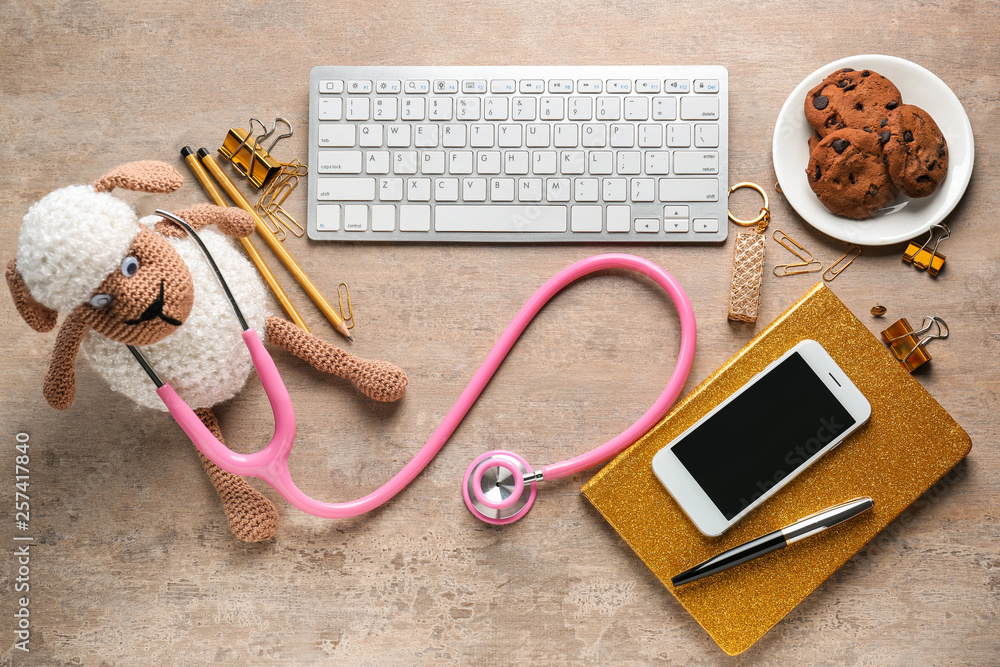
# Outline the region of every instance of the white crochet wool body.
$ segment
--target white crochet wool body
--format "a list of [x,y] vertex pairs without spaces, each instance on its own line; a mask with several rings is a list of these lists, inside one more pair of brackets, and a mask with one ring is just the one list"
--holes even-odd
[[[207,408],[229,399],[241,390],[252,368],[250,356],[241,338],[242,329],[211,267],[193,238],[168,239],[188,266],[195,286],[194,303],[190,314],[180,327],[160,342],[138,348],[161,379],[172,386],[192,409]],[[155,386],[125,346],[92,330],[86,335],[81,348],[85,357],[114,390],[125,395],[140,405],[165,411],[166,407],[155,392]],[[197,232],[212,254],[247,322],[262,339],[267,311],[267,292],[258,274],[232,241],[216,230],[207,228]],[[151,225],[160,218],[153,216],[139,221]]]

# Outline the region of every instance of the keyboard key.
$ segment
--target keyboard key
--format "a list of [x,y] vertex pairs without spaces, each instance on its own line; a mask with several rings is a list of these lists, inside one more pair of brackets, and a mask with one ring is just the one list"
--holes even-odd
[[712,218],[695,218],[693,221],[693,228],[696,233],[715,233],[719,231],[719,223],[718,219]]
[[611,93],[628,93],[632,92],[632,83],[630,79],[609,79],[606,83],[606,92]]
[[713,97],[686,97],[681,99],[680,112],[680,116],[682,120],[716,120],[720,118],[719,103],[719,97],[711,96]]
[[464,124],[459,124],[447,124],[442,127],[442,145],[445,147],[452,147],[459,148],[464,147],[468,144],[466,139],[467,131],[467,126]]
[[407,179],[406,190],[406,198],[410,201],[429,201],[431,196],[431,180],[427,178],[412,178]]
[[507,120],[508,116],[508,98],[504,97],[489,97],[484,100],[484,107],[483,116],[484,120]]
[[532,155],[532,172],[535,174],[555,174],[557,170],[557,153],[554,151],[535,151]]
[[368,207],[364,205],[346,205],[344,208],[344,230],[348,232],[360,232],[367,231],[368,225]]
[[655,179],[647,178],[633,178],[631,181],[631,199],[635,202],[651,202],[655,201],[656,189]]
[[404,124],[396,124],[387,126],[387,147],[409,147],[411,139],[411,132],[410,125]]
[[688,218],[664,218],[664,233],[687,233],[690,228],[690,224]]
[[564,174],[583,174],[585,169],[585,151],[562,151],[560,163],[561,172]]
[[573,79],[555,79],[548,82],[548,93],[573,93]]
[[568,202],[571,197],[571,183],[570,179],[560,178],[550,178],[546,180],[546,197],[549,202]]
[[610,151],[593,151],[589,153],[589,173],[593,175],[604,175],[613,173],[614,161],[614,154]]
[[421,94],[429,92],[430,88],[430,82],[427,80],[406,80],[404,83],[403,89],[405,93],[416,94]]
[[445,151],[423,151],[421,155],[421,172],[424,174],[443,174],[445,171]]
[[569,97],[569,103],[568,118],[571,120],[591,120],[593,116],[593,98],[589,97]]
[[627,200],[628,189],[627,186],[627,180],[623,178],[606,178],[602,180],[603,199],[607,202],[623,202]]
[[554,146],[559,147],[576,147],[578,144],[578,125],[574,124],[565,123],[563,124],[556,124],[554,128]]
[[585,123],[582,129],[582,143],[584,147],[604,147],[607,142],[606,134],[607,130],[607,125],[600,123]]
[[676,120],[677,114],[677,100],[675,97],[662,96],[653,98],[653,110],[652,114],[653,120]]
[[602,97],[597,99],[597,120],[619,120],[621,115],[621,102],[620,98],[614,97]]
[[674,151],[674,173],[679,174],[717,174],[719,170],[719,154],[715,152]]
[[631,207],[626,205],[615,205],[606,207],[607,229],[608,233],[626,233],[630,231],[631,221]]
[[519,88],[519,92],[524,93],[537,94],[545,92],[545,81],[540,79],[526,79],[520,81]]
[[719,126],[716,124],[697,124],[695,127],[695,135],[694,144],[696,147],[715,148],[719,146]]
[[470,127],[471,138],[470,139],[470,146],[475,148],[478,147],[493,147],[495,142],[494,135],[494,125],[490,124],[475,124]]
[[511,79],[496,79],[491,81],[490,86],[490,91],[495,94],[507,94],[516,92],[516,81]]
[[364,97],[350,98],[347,101],[347,107],[346,116],[347,120],[368,120],[370,116],[370,110],[371,102],[370,98]]
[[507,151],[504,156],[504,174],[523,175],[529,173],[529,153],[526,151]]
[[318,130],[319,146],[342,147],[353,147],[356,141],[355,126],[348,124],[321,124]]
[[689,216],[689,207],[681,205],[669,205],[663,207],[663,215],[664,219],[687,219]]
[[672,79],[664,81],[664,91],[670,93],[687,93],[690,89],[690,84],[688,80],[678,79]]
[[518,124],[500,124],[498,127],[498,145],[501,147],[518,147],[522,146],[522,125]]
[[511,114],[511,119],[518,121],[531,121],[536,119],[536,109],[537,99],[533,97],[517,97],[513,99]]
[[473,94],[482,94],[487,92],[487,80],[478,79],[476,80],[464,80],[462,83],[462,92]]
[[699,93],[718,93],[720,89],[718,80],[712,79],[696,79],[694,82],[694,92]]
[[459,205],[440,205],[435,208],[434,228],[438,232],[493,232],[497,233],[516,232],[538,233],[545,232],[567,232],[567,206],[534,205],[516,205],[471,206]]
[[643,148],[659,148],[663,146],[663,126],[659,124],[641,124],[639,127],[639,146]]
[[406,98],[402,100],[402,105],[400,117],[404,120],[424,120],[425,114],[425,98]]
[[595,178],[578,178],[574,180],[574,192],[576,201],[581,202],[596,202],[599,198],[599,180]]
[[667,124],[667,147],[688,147],[691,143],[691,126],[687,124]]
[[599,79],[582,79],[577,82],[577,92],[582,93],[588,93],[595,94],[603,92],[603,81]]
[[719,181],[715,179],[692,179],[660,178],[659,183],[659,197],[662,202],[710,201],[719,201]]
[[564,117],[564,98],[541,97],[540,120],[562,120]]
[[648,151],[646,154],[646,174],[661,175],[669,174],[670,155],[669,151]]
[[430,125],[423,124],[414,126],[414,147],[437,147],[439,135],[437,125]]
[[453,99],[449,97],[435,97],[429,100],[428,111],[428,119],[433,120],[452,120],[452,109]]
[[625,123],[616,123],[611,125],[610,132],[610,145],[613,147],[630,148],[635,145],[635,138],[634,125]]
[[383,139],[383,125],[379,124],[364,124],[359,127],[359,145],[363,147],[377,147],[382,145]]
[[317,178],[317,199],[322,200],[361,201],[369,201],[375,199],[375,178],[351,178]]
[[498,151],[479,151],[477,155],[477,173],[491,175],[499,174],[501,170],[501,153]]
[[399,93],[401,89],[401,85],[399,80],[378,80],[375,89],[378,94],[392,94]]
[[350,94],[366,94],[372,92],[372,84],[371,80],[353,80],[347,82],[347,92]]
[[463,199],[468,202],[471,201],[486,201],[487,180],[484,178],[464,178],[463,181]]
[[659,219],[655,218],[636,218],[635,223],[635,231],[639,233],[659,233]]
[[319,120],[341,120],[343,113],[343,99],[339,98],[322,98],[319,100],[318,115]]
[[395,205],[373,205],[371,213],[371,225],[372,231],[379,232],[392,232],[395,228]]
[[543,190],[543,183],[541,178],[520,178],[518,182],[517,190],[518,194],[518,200],[522,202],[538,202],[542,200]]
[[395,151],[393,158],[393,172],[396,174],[416,174],[418,165],[417,151]]
[[454,202],[458,200],[459,188],[459,179],[455,178],[437,178],[434,183],[434,194],[436,201]]
[[449,158],[449,172],[453,174],[471,174],[473,171],[473,161],[474,155],[472,151],[451,151]]
[[548,147],[550,144],[550,125],[546,124],[529,124],[526,128],[526,138],[525,145],[528,147]]
[[400,231],[409,232],[423,232],[430,231],[431,223],[431,207],[427,205],[403,205],[399,207],[399,227]]
[[651,79],[642,79],[636,81],[635,92],[640,93],[654,94],[661,92],[661,85],[659,80]]
[[379,199],[383,201],[400,201],[403,197],[403,178],[391,177],[393,178],[381,178],[379,184]]
[[649,99],[645,97],[631,96],[624,98],[624,118],[627,120],[647,120],[649,117]]
[[318,173],[330,174],[332,173],[359,174],[362,170],[362,160],[363,156],[361,151],[319,151],[317,165]]
[[588,233],[601,232],[603,227],[603,208],[600,206],[571,206],[571,231],[579,233]]
[[317,230],[322,231],[339,231],[340,225],[340,205],[321,204],[317,206]]
[[319,92],[323,94],[338,94],[343,92],[344,88],[344,82],[341,80],[319,80]]
[[638,151],[619,151],[617,155],[617,173],[626,175],[639,174],[641,171],[642,157],[642,153]]
[[456,118],[459,120],[479,120],[481,115],[481,98],[475,97],[462,97],[457,100]]
[[377,98],[374,100],[373,113],[373,119],[382,121],[397,120],[397,106],[398,100],[395,98]]
[[390,167],[390,155],[389,151],[368,151],[365,162],[365,171],[369,174],[388,174]]
[[490,182],[490,199],[494,202],[510,202],[514,200],[515,180],[511,178],[493,178]]
[[457,93],[459,88],[459,84],[458,80],[434,80],[433,87],[434,92],[442,94],[450,94]]

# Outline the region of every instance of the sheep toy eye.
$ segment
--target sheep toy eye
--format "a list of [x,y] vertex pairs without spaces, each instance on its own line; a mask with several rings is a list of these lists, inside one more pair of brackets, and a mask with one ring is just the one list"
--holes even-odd
[[103,308],[109,305],[112,301],[112,297],[107,294],[100,293],[92,296],[90,300],[90,305],[96,308]]
[[139,269],[139,262],[135,257],[129,256],[122,261],[121,268],[121,273],[126,277],[131,277],[135,275]]

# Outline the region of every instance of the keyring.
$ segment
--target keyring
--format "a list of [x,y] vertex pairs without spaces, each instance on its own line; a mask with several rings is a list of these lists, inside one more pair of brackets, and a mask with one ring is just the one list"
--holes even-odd
[[757,184],[750,182],[742,182],[734,185],[730,188],[727,197],[731,197],[732,193],[739,189],[746,188],[753,189],[761,195],[764,201],[764,205],[756,218],[750,221],[741,220],[733,215],[731,211],[727,208],[728,218],[735,224],[746,227],[753,226],[758,226],[758,232],[763,232],[767,225],[770,219],[769,208],[769,200],[766,191]]

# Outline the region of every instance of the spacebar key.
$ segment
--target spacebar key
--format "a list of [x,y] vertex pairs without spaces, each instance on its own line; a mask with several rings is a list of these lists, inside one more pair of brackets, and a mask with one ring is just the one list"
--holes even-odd
[[437,204],[434,209],[435,221],[435,231],[440,232],[497,232],[501,233],[520,232],[530,233],[545,232],[567,232],[567,207],[550,205],[520,206],[516,205],[502,206],[491,205],[487,206],[451,205]]

